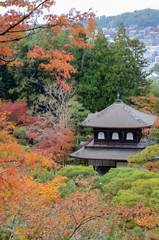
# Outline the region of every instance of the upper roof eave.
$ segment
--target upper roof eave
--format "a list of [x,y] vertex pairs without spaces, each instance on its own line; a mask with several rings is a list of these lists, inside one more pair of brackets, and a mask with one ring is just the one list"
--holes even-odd
[[127,105],[122,102],[116,102],[111,105],[100,112],[98,113],[93,114],[89,114],[87,118],[82,122],[77,124],[80,125],[78,126],[97,128],[125,128],[129,129],[136,128],[146,128],[151,127],[154,123],[157,116],[152,114],[148,114],[135,109]]
[[139,127],[134,126],[133,128],[132,126],[130,127],[123,126],[119,127],[111,127],[97,126],[85,125],[78,123],[77,125],[81,126],[82,127],[98,128],[113,129],[118,129],[116,128],[121,129],[134,129],[149,128],[153,126],[151,125],[150,125]]

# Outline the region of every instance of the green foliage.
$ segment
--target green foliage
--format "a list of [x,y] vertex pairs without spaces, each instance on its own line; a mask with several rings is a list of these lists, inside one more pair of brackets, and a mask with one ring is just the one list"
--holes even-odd
[[144,202],[147,206],[148,205],[152,203],[159,205],[159,173],[149,172],[151,171],[145,170],[146,171],[141,170],[137,170],[130,168],[113,168],[107,173],[101,177],[96,177],[94,181],[94,187],[99,188],[101,188],[103,192],[112,196],[111,198],[113,202],[118,203],[120,203],[126,206],[133,206],[140,202]]
[[145,9],[143,10],[136,10],[133,12],[128,12],[115,16],[111,16],[107,17],[107,16],[96,17],[95,20],[98,26],[103,27],[101,28],[114,27],[118,27],[121,22],[123,22],[126,27],[128,27],[131,25],[135,25],[139,27],[143,27],[156,26],[156,28],[159,24],[159,18],[158,20],[159,10],[151,9]]
[[16,84],[14,79],[12,73],[10,73],[10,72],[6,66],[0,66],[0,98],[2,99],[9,100],[13,100],[13,102],[16,98],[17,97],[16,94],[12,94],[8,91],[11,89],[17,86],[16,85]]
[[23,146],[24,150],[27,152],[31,151],[31,147],[29,146]]
[[36,179],[40,182],[42,183],[50,181],[54,179],[57,175],[56,171],[54,171],[56,170],[52,168],[50,169],[41,168],[39,169],[38,167],[34,173],[33,177],[35,178],[33,179]]
[[28,140],[28,138],[26,132],[26,126],[21,126],[23,127],[16,128],[14,129],[13,134],[14,137],[17,138],[17,142],[22,145],[26,145]]
[[66,177],[74,179],[78,177],[78,179],[85,178],[91,176],[95,176],[96,174],[96,172],[94,171],[92,166],[89,166],[87,167],[79,165],[80,166],[69,167],[65,167],[61,168],[58,172],[58,175],[64,176],[68,176]]
[[24,139],[27,138],[26,130],[26,126],[21,126],[23,127],[16,128],[14,129],[13,136],[19,139],[24,138]]
[[125,168],[126,167],[122,168],[111,168],[109,171],[109,172],[102,176],[98,176],[94,179],[94,183],[93,184],[95,188],[98,188],[102,190],[104,185],[108,184],[110,182],[112,182],[110,181],[118,176],[118,174],[124,175],[122,174],[126,173],[130,174],[135,171],[133,170],[135,169],[129,168]]
[[157,97],[159,97],[159,84],[158,79],[154,79],[150,86],[150,92],[152,93]]
[[145,46],[137,39],[130,40],[126,33],[125,26],[121,23],[119,27],[117,35],[114,40],[114,43],[108,44],[108,40],[104,35],[101,29],[99,29],[97,37],[92,41],[93,47],[92,49],[86,49],[82,51],[79,48],[79,53],[76,48],[73,64],[77,67],[78,73],[73,78],[76,84],[77,88],[77,92],[79,101],[88,109],[92,112],[100,111],[112,103],[113,103],[117,96],[117,93],[120,93],[121,98],[124,99],[129,96],[141,94],[146,93],[149,86],[150,82],[147,78],[147,73],[142,71],[143,67],[146,66],[146,61],[144,58]]
[[134,95],[139,95],[147,92],[148,86],[149,88],[150,81],[146,78],[148,74],[147,73],[142,71],[142,67],[146,66],[147,62],[144,58],[145,47],[143,43],[141,43],[138,39],[134,39],[130,40],[128,36],[126,35],[126,31],[124,26],[122,22],[118,29],[117,35],[114,39],[114,43],[111,44],[112,48],[112,55],[113,61],[111,75],[109,78],[112,79],[115,87],[115,91],[120,94],[122,98],[123,98]]
[[[103,190],[108,193],[113,195],[114,197],[118,192],[119,190],[124,189],[129,189],[131,186],[133,181],[136,181],[138,179],[147,179],[152,178],[155,174],[146,170],[145,171],[132,169],[132,171],[129,171],[129,168],[127,168],[126,167],[125,172],[119,170],[118,174],[116,174],[116,176],[109,178],[109,182],[107,182],[107,184],[103,186]],[[109,173],[108,174],[109,176]]]
[[[98,35],[98,36],[93,42],[93,48],[91,49],[86,49],[83,51],[83,55],[81,57],[81,62],[77,63],[81,65],[76,70],[80,71],[79,76],[77,81],[75,76],[75,80],[77,84],[77,94],[78,92],[80,102],[82,102],[84,106],[88,109],[93,112],[98,111],[106,107],[107,104],[112,101],[110,94],[108,93],[109,89],[109,85],[111,80],[107,77],[107,75],[110,71],[111,63],[111,51],[108,45],[108,42],[106,38],[103,34],[101,30],[99,30]],[[76,60],[76,55],[75,58]]]
[[150,136],[153,142],[158,143],[159,143],[159,129],[157,128],[153,129],[152,129],[150,133]]
[[69,197],[71,193],[78,191],[80,192],[81,191],[85,191],[87,190],[81,187],[79,188],[78,184],[75,184],[77,183],[73,180],[75,179],[66,179],[66,186],[61,186],[59,190],[60,190],[61,196],[62,198]]
[[67,123],[73,127],[74,131],[73,133],[76,139],[76,143],[73,146],[72,151],[76,149],[81,141],[87,141],[88,139],[87,135],[91,135],[92,133],[92,128],[82,128],[78,126],[78,122],[79,123],[85,120],[88,115],[90,111],[86,109],[85,108],[79,101],[75,100],[72,101],[72,100],[67,103],[66,119]]
[[[64,29],[61,33],[55,33],[50,29],[42,29],[38,31],[31,35],[25,39],[25,38],[17,44],[17,60],[22,61],[24,65],[14,66],[10,67],[8,72],[12,76],[6,77],[4,73],[4,76],[2,80],[4,83],[3,89],[6,89],[5,92],[7,91],[7,99],[12,96],[17,100],[22,101],[27,100],[28,106],[31,107],[35,104],[38,97],[42,94],[44,94],[44,85],[48,82],[55,82],[55,78],[47,71],[40,69],[39,64],[43,61],[41,60],[31,59],[27,58],[27,53],[36,45],[41,47],[46,51],[52,49],[56,49],[60,50],[64,49],[64,45],[70,42],[68,34]],[[1,88],[0,90],[0,97],[1,95]],[[2,90],[3,95],[4,90]]]
[[78,125],[77,124],[83,121],[88,115],[90,111],[86,109],[85,108],[83,105],[76,100],[72,101],[69,101],[67,104],[67,122],[72,125],[73,125],[74,129],[77,129],[78,127]]
[[118,191],[117,196],[116,195],[113,199],[113,201],[117,203],[119,202],[124,205],[127,206],[133,206],[140,202],[144,202],[146,206],[152,203],[157,205],[158,207],[159,205],[159,178],[151,178],[149,179],[139,179],[133,182],[132,183],[130,189],[123,190]]
[[142,165],[147,166],[147,163],[150,161],[154,161],[157,155],[159,155],[159,145],[157,144],[155,145],[149,146],[144,149],[144,150],[139,153],[135,155],[132,155],[128,157],[128,161],[129,165],[136,167],[140,167]]

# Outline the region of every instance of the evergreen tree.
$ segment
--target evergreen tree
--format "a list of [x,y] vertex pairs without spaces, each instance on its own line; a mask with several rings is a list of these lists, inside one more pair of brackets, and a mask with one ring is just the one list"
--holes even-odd
[[142,43],[141,43],[137,40],[130,40],[128,36],[126,35],[126,31],[124,25],[121,23],[119,27],[117,35],[114,39],[114,43],[112,45],[113,55],[112,53],[113,62],[111,74],[111,82],[112,86],[114,86],[115,91],[120,93],[120,94],[123,99],[128,96],[141,94],[145,92],[147,88],[149,83],[146,79],[147,75],[143,72],[142,71],[142,67],[144,67],[146,63],[146,62],[143,57],[144,47]]
[[10,72],[6,66],[0,66],[0,97],[1,99],[10,100],[14,101],[16,99],[17,95],[15,93],[13,94],[9,91],[13,88],[16,87],[16,83],[13,76]]
[[140,95],[146,92],[150,83],[147,79],[147,75],[142,69],[147,64],[143,56],[145,49],[144,45],[140,41],[136,39],[130,40],[126,33],[125,26],[121,23],[118,30],[117,36],[115,37],[114,42],[109,45],[107,39],[104,35],[101,29],[99,29],[98,35],[93,41],[93,49],[76,49],[74,61],[74,66],[78,67],[77,68],[78,72],[74,77],[77,87],[77,92],[79,96],[79,101],[88,109],[92,112],[99,111],[103,109],[112,103],[113,103],[117,96],[118,92],[123,100],[127,97],[134,95]]
[[98,37],[94,40],[92,49],[87,49],[83,50],[83,54],[81,60],[80,67],[81,71],[79,74],[78,82],[75,77],[75,81],[77,82],[77,91],[80,100],[86,108],[93,112],[100,110],[106,107],[106,106],[109,102],[111,98],[109,97],[107,89],[109,84],[109,80],[107,76],[108,72],[110,71],[111,61],[111,52],[106,38],[103,34],[102,30],[99,30],[98,35]]

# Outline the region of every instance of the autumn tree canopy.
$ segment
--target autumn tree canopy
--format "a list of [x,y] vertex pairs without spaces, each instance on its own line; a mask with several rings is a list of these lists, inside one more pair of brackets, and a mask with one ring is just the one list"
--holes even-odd
[[[90,34],[94,26],[94,22],[93,18],[94,14],[90,11],[86,12],[82,14],[72,9],[68,14],[64,15],[58,16],[49,12],[50,8],[55,5],[55,0],[39,0],[35,1],[25,0],[6,0],[0,2],[0,7],[4,8],[4,14],[0,14],[0,23],[1,27],[0,34],[0,64],[3,65],[7,63],[13,64],[14,63],[19,64],[21,63],[16,61],[16,42],[22,39],[27,37],[38,29],[50,28],[54,31],[60,32],[63,27],[67,29],[71,37],[72,43],[85,47],[87,44],[83,43],[83,40],[78,38],[79,32],[82,32]],[[87,23],[87,29],[81,24],[81,20]],[[39,16],[45,24],[41,24],[38,22]],[[40,53],[38,48],[33,49],[37,54]],[[44,14],[45,11],[48,14]],[[55,56],[56,59],[56,53]],[[65,56],[65,54],[62,55]]]

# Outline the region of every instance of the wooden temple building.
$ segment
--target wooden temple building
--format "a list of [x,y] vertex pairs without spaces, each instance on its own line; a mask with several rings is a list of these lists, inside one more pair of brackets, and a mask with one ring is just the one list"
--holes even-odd
[[86,142],[82,145],[74,152],[69,156],[78,159],[85,159],[87,165],[93,165],[95,170],[103,174],[113,167],[117,168],[120,167],[126,167],[128,164],[127,160],[128,156],[137,154],[150,144],[151,146],[150,140],[146,138],[143,138],[142,133],[143,128],[147,128],[151,127],[154,123],[156,116],[154,115],[144,113],[133,108],[125,104],[118,98],[114,103],[105,109],[100,112],[93,114],[89,114],[87,118],[82,123],[78,124],[83,127],[89,127],[93,128],[94,136],[90,141]]

